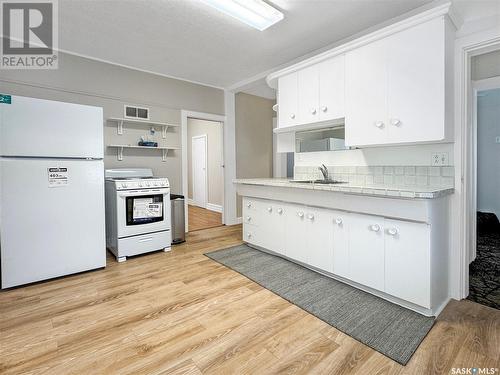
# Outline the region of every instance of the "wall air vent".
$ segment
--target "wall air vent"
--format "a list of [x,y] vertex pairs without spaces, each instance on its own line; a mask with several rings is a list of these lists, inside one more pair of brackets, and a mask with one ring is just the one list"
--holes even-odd
[[125,105],[124,108],[124,117],[127,118],[136,119],[149,120],[149,108],[133,106],[129,105]]

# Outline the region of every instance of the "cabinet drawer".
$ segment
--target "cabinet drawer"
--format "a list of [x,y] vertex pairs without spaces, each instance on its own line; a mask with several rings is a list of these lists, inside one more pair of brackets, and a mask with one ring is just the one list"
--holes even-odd
[[259,228],[253,225],[245,224],[244,222],[243,227],[243,241],[247,242],[251,244],[262,246],[261,242],[262,242],[261,236],[259,230]]

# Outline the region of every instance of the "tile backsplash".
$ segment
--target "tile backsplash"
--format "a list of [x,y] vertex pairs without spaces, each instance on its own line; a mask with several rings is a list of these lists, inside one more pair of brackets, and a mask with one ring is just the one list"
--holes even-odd
[[[454,187],[454,166],[448,166],[436,167],[432,166],[327,166],[330,179],[352,183],[363,186],[368,185],[382,185],[415,186],[427,186]],[[294,179],[299,180],[322,179],[323,176],[318,167],[304,166],[294,166]]]

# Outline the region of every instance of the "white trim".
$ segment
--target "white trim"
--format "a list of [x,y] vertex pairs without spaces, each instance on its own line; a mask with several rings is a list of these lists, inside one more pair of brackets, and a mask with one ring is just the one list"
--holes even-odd
[[454,251],[450,253],[450,293],[452,298],[459,299],[467,297],[469,290],[469,269],[470,245],[471,241],[470,230],[472,223],[470,219],[470,205],[473,193],[471,187],[473,176],[473,170],[471,170],[471,149],[473,138],[471,133],[472,107],[471,99],[472,95],[470,72],[471,64],[471,57],[493,50],[500,47],[500,30],[496,27],[455,40],[455,82],[456,86],[455,109],[456,128],[455,137],[455,161],[456,175],[455,189],[456,193],[453,198],[452,207],[458,209],[459,215],[451,212],[452,225],[450,250],[458,249],[458,255]]
[[223,209],[224,208],[220,205],[211,203],[207,203],[205,208],[208,210],[216,212],[222,213]]
[[225,179],[224,184],[224,209],[223,216],[224,224],[229,225],[237,224],[236,217],[237,213],[236,204],[236,187],[233,182],[236,178],[236,161],[235,114],[235,93],[227,90],[224,91],[225,100],[225,108],[226,120],[224,128],[224,161],[225,165],[224,172]]
[[[205,209],[216,212],[222,213],[223,211],[223,206],[221,205],[211,203],[207,203],[206,207],[204,207]],[[194,199],[189,198],[187,199],[188,205],[197,206],[193,200]]]
[[194,168],[192,168],[191,173],[193,196],[192,200],[196,206],[206,208],[208,200],[208,137],[206,133],[201,135],[191,136],[191,145],[192,143],[191,152],[191,159],[193,162],[193,144],[195,140],[200,139],[204,139],[205,143],[205,155],[204,164],[205,176],[204,181],[205,201],[199,202],[194,200],[195,183],[194,174]]
[[[184,197],[188,197],[188,164],[187,141],[188,143],[187,130],[188,118],[192,118],[220,122],[222,125],[224,136],[223,142],[225,150],[229,141],[226,138],[226,132],[229,125],[226,120],[226,116],[209,113],[207,113],[185,110],[181,110],[181,167],[182,189]],[[223,177],[224,181],[223,198],[224,203],[222,213],[222,220],[223,224],[228,224],[228,207],[227,203],[230,198],[227,197],[226,189],[228,178],[231,184],[232,184],[233,177],[227,175],[226,168],[223,168]],[[188,211],[188,201],[186,198],[185,203],[185,232],[189,232]],[[235,164],[234,155],[232,162],[226,152],[224,150],[224,165]],[[234,145],[234,136],[233,138],[233,147]],[[236,199],[234,195],[234,202]]]
[[287,67],[270,74],[266,77],[266,81],[271,88],[277,89],[277,81],[279,77],[289,74],[308,67],[365,45],[376,41],[396,33],[438,17],[447,16],[456,29],[461,25],[461,21],[457,15],[451,10],[451,2],[447,2],[431,9],[426,10],[402,20],[360,37],[304,60],[296,64]]
[[477,182],[478,160],[477,155],[478,129],[477,116],[478,118],[477,103],[478,92],[481,91],[500,88],[500,76],[480,80],[472,81],[472,119],[471,123],[472,127],[471,132],[470,147],[469,149],[471,154],[469,157],[471,161],[470,168],[470,175],[471,181],[467,181],[471,189],[470,193],[469,208],[470,224],[468,257],[470,263],[476,258],[477,252],[477,215],[473,214],[477,212]]

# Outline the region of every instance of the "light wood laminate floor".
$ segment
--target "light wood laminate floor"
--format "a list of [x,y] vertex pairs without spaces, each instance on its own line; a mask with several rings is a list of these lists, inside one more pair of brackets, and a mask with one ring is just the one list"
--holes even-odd
[[11,374],[267,374],[274,373],[309,374],[450,374],[453,367],[499,367],[500,339],[500,312],[466,300],[449,304],[406,367],[401,366],[233,271],[203,256],[205,252],[241,243],[241,226],[227,226],[189,233],[186,243],[175,247],[168,253],[160,252],[132,258],[120,264],[108,256],[108,268],[7,291],[0,292],[0,374]]
[[220,226],[222,225],[222,214],[217,212],[216,212],[196,206],[192,205],[188,205],[188,214],[189,232]]

